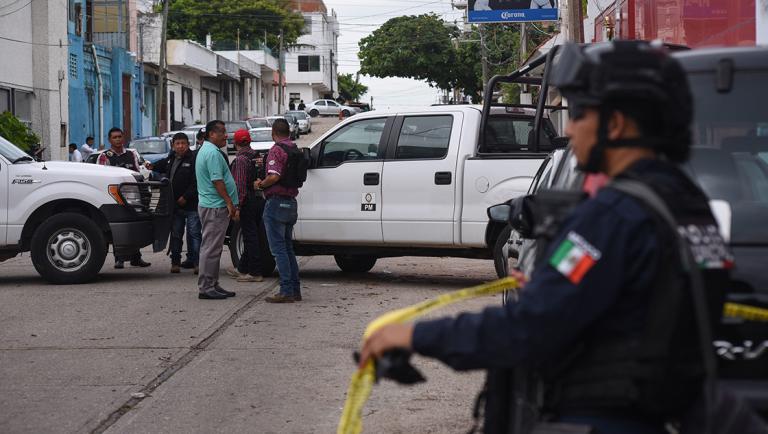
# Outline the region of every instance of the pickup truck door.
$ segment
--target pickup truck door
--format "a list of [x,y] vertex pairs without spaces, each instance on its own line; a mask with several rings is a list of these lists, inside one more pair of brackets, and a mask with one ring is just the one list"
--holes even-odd
[[296,240],[303,243],[322,242],[326,244],[356,242],[373,245],[382,243],[381,216],[381,181],[384,155],[389,128],[395,117],[381,117],[360,120],[341,127],[315,146],[312,151],[315,166],[308,171],[307,179],[300,191],[298,208],[299,218]]
[[384,165],[382,194],[383,198],[382,223],[384,243],[429,246],[449,246],[454,244],[454,222],[456,218],[456,172],[463,113],[456,112],[397,116],[390,135],[388,150]]
[[8,217],[9,199],[8,195],[9,189],[8,185],[10,181],[9,174],[9,166],[4,159],[0,158],[0,245],[7,245],[7,231]]

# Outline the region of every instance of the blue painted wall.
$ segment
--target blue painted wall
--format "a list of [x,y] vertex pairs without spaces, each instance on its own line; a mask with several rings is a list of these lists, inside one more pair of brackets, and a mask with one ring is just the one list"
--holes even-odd
[[[140,89],[140,79],[144,68],[123,48],[107,48],[96,44],[96,52],[100,68],[103,88],[103,114],[104,118],[102,136],[99,138],[99,87],[94,59],[90,46],[85,44],[84,37],[75,35],[75,25],[70,20],[68,28],[69,52],[70,57],[69,86],[69,142],[81,145],[88,136],[94,136],[96,146],[103,144],[108,148],[107,132],[114,126],[122,128],[124,124],[123,113],[123,76],[127,75],[131,77],[130,91],[131,117],[131,137],[142,137]],[[85,10],[85,0],[80,0],[83,10]],[[85,29],[85,18],[81,27]]]

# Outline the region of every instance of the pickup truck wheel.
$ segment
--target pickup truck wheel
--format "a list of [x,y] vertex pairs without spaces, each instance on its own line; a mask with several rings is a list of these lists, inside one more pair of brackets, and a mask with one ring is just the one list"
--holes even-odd
[[342,271],[352,273],[363,273],[372,269],[375,265],[377,261],[377,258],[373,256],[354,256],[334,255],[335,261]]
[[493,248],[494,266],[498,277],[502,278],[508,276],[511,269],[517,265],[518,253],[516,246],[517,232],[512,230],[510,226],[506,225],[499,234]]
[[309,113],[310,116],[313,117],[317,117],[319,115],[319,111],[315,109],[312,109]]
[[[260,224],[259,231],[259,250],[261,266],[261,276],[268,277],[274,273],[276,266],[275,260],[270,251],[263,224]],[[238,266],[244,247],[244,242],[242,234],[241,227],[239,222],[234,222],[232,226],[230,234],[230,242],[229,249],[232,263],[234,267]]]
[[35,268],[44,279],[55,284],[76,284],[89,282],[94,279],[104,264],[107,252],[107,242],[103,232],[94,222],[82,214],[67,212],[53,215],[42,223],[34,232],[31,242],[31,255]]

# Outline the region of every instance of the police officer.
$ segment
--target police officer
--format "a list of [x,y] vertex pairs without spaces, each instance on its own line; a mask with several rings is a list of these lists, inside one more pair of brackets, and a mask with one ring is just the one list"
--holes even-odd
[[[140,157],[138,153],[135,149],[125,147],[123,132],[120,128],[114,127],[108,131],[108,137],[111,147],[100,155],[96,164],[111,166],[122,167],[136,172],[140,172]],[[123,269],[125,259],[129,260],[132,266],[141,267],[148,267],[152,264],[142,259],[141,252],[137,252],[126,257],[115,254],[115,263],[114,268],[119,269]]]
[[[665,423],[679,419],[702,392],[703,364],[690,288],[682,267],[673,227],[663,223],[645,202],[608,185],[593,198],[582,202],[562,223],[558,233],[541,253],[545,256],[524,287],[517,302],[455,317],[384,327],[364,341],[360,365],[392,349],[403,348],[438,359],[458,370],[535,367],[544,381],[544,410],[551,420],[589,426],[601,434],[665,433]],[[707,266],[705,279],[711,312],[721,312],[729,258],[705,195],[676,165],[687,160],[691,141],[692,101],[684,70],[663,48],[639,41],[618,41],[581,47],[565,45],[550,79],[568,100],[570,116],[566,131],[581,169],[591,173],[604,173],[614,180],[630,179],[642,182],[660,196],[685,234],[697,261]]]

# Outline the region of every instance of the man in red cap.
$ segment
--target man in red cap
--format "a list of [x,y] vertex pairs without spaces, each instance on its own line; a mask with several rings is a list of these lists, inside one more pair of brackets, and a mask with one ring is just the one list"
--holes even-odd
[[257,171],[256,160],[258,156],[250,147],[251,139],[249,132],[242,128],[234,133],[234,142],[237,152],[236,157],[232,162],[230,168],[234,178],[237,189],[240,208],[240,222],[243,239],[244,248],[236,269],[228,269],[227,273],[239,282],[260,282],[264,279],[261,274],[261,267],[259,253],[259,226],[264,205],[264,200],[262,194],[254,189],[254,182],[257,178]]

